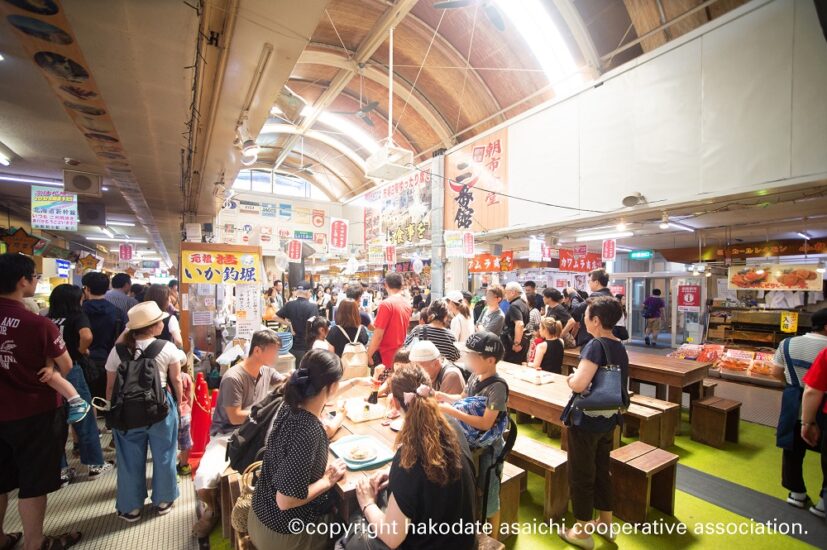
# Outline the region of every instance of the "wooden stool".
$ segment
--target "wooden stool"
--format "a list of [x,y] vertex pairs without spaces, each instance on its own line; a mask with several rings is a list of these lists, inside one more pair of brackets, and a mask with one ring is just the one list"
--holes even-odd
[[638,436],[640,441],[655,446],[661,447],[661,419],[663,415],[661,411],[651,408],[638,405],[631,402],[629,407],[623,415],[624,423],[624,435],[629,436]]
[[660,421],[660,437],[658,442],[655,446],[662,448],[667,448],[674,445],[674,437],[676,433],[680,433],[680,405],[655,398],[634,394],[630,398],[631,403],[661,411],[662,415]]
[[678,456],[674,454],[638,441],[611,451],[611,474],[613,493],[613,511],[619,518],[631,523],[641,523],[646,521],[649,506],[656,508],[671,516],[674,512],[674,507]]
[[569,493],[567,466],[567,453],[558,449],[524,436],[518,436],[514,446],[507,457],[507,461],[545,478],[544,507],[544,518],[549,519],[560,519],[565,513],[568,507]]
[[723,446],[726,441],[737,443],[739,436],[739,426],[741,402],[717,397],[711,397],[693,403],[694,412],[691,422],[691,439],[703,443],[719,448]]
[[703,380],[701,395],[701,399],[704,399],[715,396],[715,389],[717,385],[717,382],[708,378]]

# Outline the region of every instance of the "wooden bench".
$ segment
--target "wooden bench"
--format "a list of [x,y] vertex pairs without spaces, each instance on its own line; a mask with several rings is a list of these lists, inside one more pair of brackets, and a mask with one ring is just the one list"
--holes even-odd
[[695,402],[693,408],[694,412],[691,421],[691,436],[693,440],[719,448],[723,446],[726,441],[737,443],[739,438],[739,426],[741,402],[717,397],[711,397]]
[[621,519],[630,523],[642,523],[646,521],[649,505],[671,516],[674,512],[675,493],[678,456],[662,449],[637,441],[610,452],[611,475],[613,492],[613,512]]
[[655,446],[661,447],[661,429],[663,412],[656,409],[639,405],[631,402],[629,408],[623,413],[624,425],[624,435],[631,436],[638,435],[640,441]]
[[505,524],[515,524],[518,520],[518,515],[521,492],[525,490],[526,486],[526,471],[519,467],[506,461],[503,465],[503,471],[500,488],[500,511],[493,515],[491,521],[493,528],[492,532],[497,540],[502,541],[506,538],[505,534],[500,532],[500,525]]
[[644,407],[650,408],[661,412],[660,423],[660,433],[657,443],[652,443],[641,438],[640,440],[654,445],[661,448],[667,448],[674,445],[674,438],[676,433],[680,433],[680,405],[651,397],[634,394],[630,398],[631,403]]
[[507,457],[507,461],[529,471],[545,478],[544,505],[544,518],[549,519],[560,519],[568,509],[569,489],[567,467],[567,452],[558,449],[524,436],[518,436],[514,446]]

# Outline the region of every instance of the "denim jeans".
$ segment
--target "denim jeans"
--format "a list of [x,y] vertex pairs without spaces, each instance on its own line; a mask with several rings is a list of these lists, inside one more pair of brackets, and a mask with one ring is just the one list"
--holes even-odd
[[172,502],[179,496],[176,467],[177,463],[177,448],[178,416],[177,405],[168,392],[167,399],[170,409],[166,418],[146,428],[139,428],[126,431],[113,430],[113,436],[116,444],[117,468],[117,485],[116,508],[118,512],[128,513],[136,509],[141,509],[147,496],[146,475],[147,449],[151,450],[153,461],[152,490],[152,503],[156,506],[165,502]]
[[[87,466],[99,466],[104,464],[104,460],[100,442],[97,423],[93,412],[89,411],[85,418],[73,425],[78,438],[78,445],[81,463]],[[75,363],[65,379],[72,384],[82,399],[89,403],[91,399],[90,391],[79,363]],[[60,464],[62,468],[67,467],[65,452]],[[66,406],[68,415],[68,403]]]

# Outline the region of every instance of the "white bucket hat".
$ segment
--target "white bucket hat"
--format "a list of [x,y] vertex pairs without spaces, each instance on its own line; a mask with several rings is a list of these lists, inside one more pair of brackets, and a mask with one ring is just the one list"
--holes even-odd
[[440,357],[440,353],[433,342],[426,340],[420,340],[411,347],[409,355],[409,360],[413,362],[430,361],[438,359]]
[[169,317],[169,314],[161,311],[157,304],[153,301],[148,301],[139,304],[131,308],[128,312],[128,322],[126,325],[126,329],[131,331],[136,330],[150,326]]

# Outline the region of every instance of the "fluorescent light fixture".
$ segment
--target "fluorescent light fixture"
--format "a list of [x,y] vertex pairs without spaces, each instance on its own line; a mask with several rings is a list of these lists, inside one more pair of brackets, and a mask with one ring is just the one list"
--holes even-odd
[[707,277],[708,278],[712,276],[712,273],[709,269],[707,272],[706,270],[705,277]]
[[615,225],[607,225],[603,226],[598,226],[596,227],[584,228],[577,229],[574,231],[579,232],[589,232],[606,229],[611,229],[615,228]]
[[101,189],[103,192],[107,192],[109,191],[109,187],[105,186],[102,186]]
[[625,247],[617,246],[616,245],[616,250],[622,252],[631,252],[633,249]]
[[6,166],[10,166],[11,160],[7,157],[1,153],[0,154],[0,165]]
[[90,241],[101,242],[115,242],[128,244],[135,243],[142,244],[146,244],[148,241],[144,239],[120,238],[87,237],[87,235],[86,239]]
[[696,230],[695,229],[687,225],[677,222],[670,221],[669,226],[673,228],[682,230],[690,232],[694,232]]
[[668,229],[670,225],[669,221],[669,217],[667,213],[664,212],[660,223],[659,226],[661,229]]
[[808,233],[804,232],[797,232],[796,234],[805,240],[810,240],[811,238]]
[[573,57],[566,44],[559,30],[547,11],[539,0],[524,0],[517,2],[513,0],[496,0],[496,7],[504,13],[515,27],[529,47],[537,61],[544,71],[550,83],[554,84],[559,83],[556,88],[572,88],[582,81],[582,76],[579,72]]
[[616,231],[618,232],[605,233],[601,233],[589,235],[582,235],[574,237],[575,242],[585,242],[601,240],[621,238],[630,237],[634,236],[634,232],[630,231]]
[[24,183],[47,186],[58,187],[63,187],[63,182],[58,180],[40,179],[36,179],[29,177],[24,177],[13,175],[0,174],[0,180],[13,182]]
[[121,221],[107,220],[107,225],[117,226],[134,227],[136,226],[136,224],[132,222]]
[[619,232],[623,232],[627,230],[627,225],[623,219],[621,218],[619,222],[616,226],[616,230]]
[[108,236],[110,238],[114,238],[114,233],[106,227],[105,226],[101,226],[100,228],[102,232]]
[[0,55],[0,61],[3,61],[5,59],[3,55],[1,53]]

